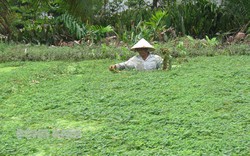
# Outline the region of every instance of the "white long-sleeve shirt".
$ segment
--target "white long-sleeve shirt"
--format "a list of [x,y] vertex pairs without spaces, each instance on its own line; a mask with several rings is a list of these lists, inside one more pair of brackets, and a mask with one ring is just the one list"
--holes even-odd
[[160,56],[156,55],[150,54],[149,55],[146,59],[147,60],[143,60],[141,56],[139,55],[133,57],[128,60],[128,61],[117,64],[116,63],[116,68],[119,69],[128,69],[145,70],[150,70],[159,69],[161,66],[163,60]]

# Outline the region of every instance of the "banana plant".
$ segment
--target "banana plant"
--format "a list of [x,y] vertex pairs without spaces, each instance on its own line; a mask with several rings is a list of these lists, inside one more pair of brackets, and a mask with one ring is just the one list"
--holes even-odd
[[211,38],[211,40],[206,34],[206,41],[205,45],[212,46],[213,47],[218,45],[219,43],[216,37]]
[[164,18],[165,17],[167,16],[167,12],[166,11],[158,10],[152,15],[152,17],[148,20],[150,21],[145,22],[146,26],[152,31],[152,38],[153,40],[157,38],[158,37],[157,35],[164,29],[166,25],[164,25],[162,21]]
[[111,32],[115,33],[113,29],[110,25],[106,26],[106,27],[98,25],[90,25],[92,26],[87,26],[87,34],[86,34],[90,39],[92,43],[95,42],[95,43],[101,40],[107,33]]
[[66,27],[69,31],[72,36],[75,36],[76,39],[80,39],[84,37],[86,34],[86,29],[84,25],[85,24],[80,24],[80,23],[76,18],[71,15],[67,13],[65,13],[63,14],[57,18],[57,19],[59,23],[62,22]]

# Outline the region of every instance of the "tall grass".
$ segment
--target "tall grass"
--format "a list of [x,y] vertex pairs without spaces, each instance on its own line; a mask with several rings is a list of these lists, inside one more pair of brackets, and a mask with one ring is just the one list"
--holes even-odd
[[0,62],[13,61],[43,61],[66,60],[72,60],[77,61],[81,60],[102,59],[120,59],[124,60],[127,59],[133,55],[133,52],[129,51],[129,49],[125,47],[119,47],[102,45],[100,46],[83,46],[85,45],[80,46],[68,47],[58,47],[52,46],[38,45],[40,46],[34,45],[22,45],[24,44],[14,45],[0,44]]
[[[62,47],[39,45],[10,44],[0,43],[0,62],[17,61],[43,61],[66,60],[78,61],[81,60],[104,59],[109,59],[126,60],[136,54],[130,50],[131,45],[121,46],[110,45],[102,44],[89,46],[87,45],[77,45],[73,47],[68,47],[66,46]],[[187,37],[183,37],[172,40],[166,43],[155,42],[154,45],[156,49],[153,53],[161,55],[160,48],[168,48],[171,52],[174,57],[178,57],[184,54],[189,57],[202,56],[228,55],[250,55],[250,47],[247,43],[227,45],[223,45],[215,43],[209,43],[213,40],[197,40],[191,39]]]

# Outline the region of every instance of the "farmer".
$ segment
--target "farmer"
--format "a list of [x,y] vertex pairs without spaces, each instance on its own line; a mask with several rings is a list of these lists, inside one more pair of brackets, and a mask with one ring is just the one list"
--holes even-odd
[[126,69],[146,70],[152,70],[159,69],[161,66],[163,60],[160,56],[151,54],[149,51],[150,50],[154,50],[154,47],[144,39],[143,38],[135,44],[131,49],[139,53],[139,55],[137,55],[129,59],[128,61],[120,63],[113,65],[112,64],[109,68],[110,71],[114,71]]

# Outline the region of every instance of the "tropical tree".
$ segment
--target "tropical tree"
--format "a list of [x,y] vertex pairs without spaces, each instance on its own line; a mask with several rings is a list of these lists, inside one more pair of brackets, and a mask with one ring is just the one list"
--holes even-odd
[[0,6],[0,34],[7,36],[9,36],[11,34],[10,19],[10,13],[9,6],[7,0],[0,0],[1,5]]
[[9,36],[9,39],[18,41],[40,43],[51,43],[55,40],[60,40],[61,37],[71,39],[78,39],[84,36],[85,32],[83,24],[91,24],[95,23],[95,15],[98,14],[98,10],[101,10],[102,5],[105,1],[101,2],[97,0],[67,0],[63,1],[59,0],[1,0],[0,9],[0,33],[4,35]]
[[225,5],[225,13],[224,15],[227,20],[228,18],[229,23],[225,23],[228,27],[228,24],[231,25],[231,29],[238,31],[240,30],[238,29],[244,29],[245,25],[250,22],[250,1],[248,0],[224,0],[222,4],[224,7]]
[[91,23],[95,22],[95,15],[100,14],[102,11],[103,6],[107,4],[107,0],[66,0],[62,2],[60,7],[61,7],[66,10],[72,15],[76,17],[81,18],[82,22],[86,22]]
[[[24,42],[43,43],[50,44],[58,40],[72,40],[85,38],[91,36],[90,38],[95,42],[106,36],[106,34],[109,30],[125,41],[133,41],[137,38],[143,35],[154,40],[159,40],[158,33],[171,26],[176,30],[177,34],[189,35],[203,38],[206,34],[210,37],[214,36],[217,32],[230,32],[245,31],[250,18],[250,0],[224,0],[220,6],[210,0],[154,0],[150,2],[145,0],[115,0],[111,1],[107,0],[21,0],[0,0],[0,34],[7,36],[11,40]],[[160,13],[165,11],[168,16]]]

